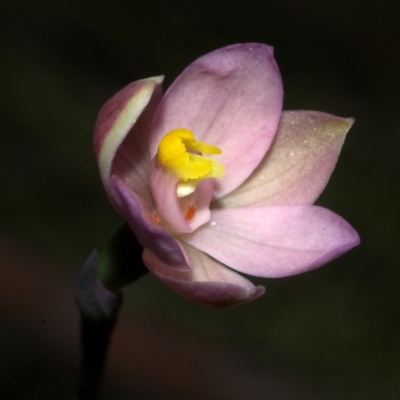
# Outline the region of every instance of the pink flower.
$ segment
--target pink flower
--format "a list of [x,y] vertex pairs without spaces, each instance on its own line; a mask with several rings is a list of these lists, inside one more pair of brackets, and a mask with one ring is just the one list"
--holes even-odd
[[319,267],[359,244],[359,237],[353,228],[339,216],[324,208],[312,205],[325,186],[335,166],[345,135],[354,121],[314,111],[282,111],[283,90],[279,70],[273,57],[272,47],[261,44],[237,44],[213,51],[189,65],[162,96],[162,77],[149,78],[131,83],[110,99],[101,110],[95,128],[94,145],[103,183],[113,205],[128,223],[143,247],[143,260],[148,269],[167,285],[183,296],[199,303],[221,307],[253,300],[265,292],[264,286],[255,286],[235,271],[255,276],[276,278],[302,273]]

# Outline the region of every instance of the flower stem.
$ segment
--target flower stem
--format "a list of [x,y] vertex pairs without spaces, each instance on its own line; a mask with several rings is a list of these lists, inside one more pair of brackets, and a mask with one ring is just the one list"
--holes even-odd
[[97,251],[93,251],[81,269],[76,296],[77,303],[81,314],[81,363],[78,388],[78,400],[95,400],[98,392],[105,366],[108,348],[122,302],[121,288],[138,279],[148,271],[142,261],[141,254],[143,250],[136,238],[126,224],[120,228],[99,257]]
[[101,381],[103,375],[108,348],[116,321],[109,321],[97,322],[81,313],[81,348],[82,354],[81,369],[79,379],[78,400],[95,400],[98,392]]

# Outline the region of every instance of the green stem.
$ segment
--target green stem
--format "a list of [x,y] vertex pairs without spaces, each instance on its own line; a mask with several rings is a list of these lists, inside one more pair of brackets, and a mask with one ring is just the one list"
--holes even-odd
[[104,371],[106,358],[111,337],[116,321],[108,321],[96,322],[81,313],[81,349],[82,353],[81,370],[79,379],[78,400],[95,400],[97,396]]
[[128,225],[124,224],[116,233],[100,256],[94,251],[83,266],[79,278],[76,298],[81,314],[81,349],[82,355],[78,391],[78,400],[95,400],[98,392],[105,366],[108,348],[122,302],[122,296],[120,289],[126,285],[138,279],[148,271],[142,261],[141,255],[143,250]]
[[98,273],[101,281],[105,287],[112,291],[117,291],[128,284],[138,279],[149,271],[142,262],[141,256],[143,249],[135,236],[127,224],[123,224],[109,242],[107,246],[101,253],[99,259]]

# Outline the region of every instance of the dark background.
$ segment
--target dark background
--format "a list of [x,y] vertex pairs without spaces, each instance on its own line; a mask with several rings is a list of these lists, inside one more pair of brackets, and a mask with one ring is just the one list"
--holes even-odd
[[318,203],[341,214],[360,232],[362,245],[317,271],[285,279],[256,281],[267,285],[267,295],[251,304],[218,312],[182,300],[150,275],[125,290],[125,305],[114,337],[107,374],[100,399],[186,399],[237,400],[245,399],[342,400],[397,399],[400,393],[399,254],[400,80],[400,31],[395,1],[302,0],[266,1],[190,0],[156,1],[17,0],[0,3],[0,185],[0,398],[17,400],[73,399],[78,359],[78,316],[74,301],[75,283],[79,268],[93,247],[102,247],[121,221],[108,202],[101,185],[91,145],[93,127],[99,108],[112,94],[131,81],[165,73],[167,86],[194,58],[219,47],[237,42],[256,41],[273,45],[285,86],[285,109],[310,109],[356,118],[331,181]]

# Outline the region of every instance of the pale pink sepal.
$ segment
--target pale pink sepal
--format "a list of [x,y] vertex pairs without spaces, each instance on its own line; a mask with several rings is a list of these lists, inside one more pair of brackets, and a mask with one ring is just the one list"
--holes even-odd
[[263,277],[279,277],[293,275],[317,268],[335,258],[359,244],[359,237],[353,228],[342,218],[336,214],[324,208],[310,205],[283,205],[279,206],[253,207],[231,209],[218,209],[213,211],[209,222],[192,234],[182,235],[182,239],[226,265],[238,271],[248,274]]
[[115,206],[118,211],[124,218],[136,236],[142,246],[151,250],[164,262],[171,267],[179,269],[189,269],[190,267],[186,261],[185,254],[181,244],[167,231],[161,226],[156,214],[154,214],[149,204],[132,191],[118,176],[112,176],[110,180],[110,186],[111,196],[114,200]]
[[283,111],[280,126],[271,147],[260,164],[244,184],[236,190],[220,200],[218,207],[237,207],[282,204],[312,204],[320,194],[326,185],[335,166],[347,132],[355,120],[337,117],[329,114],[313,111]]
[[188,259],[193,268],[189,271],[179,271],[170,267],[159,259],[154,253],[146,248],[143,253],[143,260],[148,269],[152,272],[165,284],[184,297],[201,304],[219,308],[252,301],[266,292],[263,286],[255,286],[249,281],[243,277],[189,245],[184,245]]
[[[100,111],[96,123],[94,133],[94,148],[99,167],[102,180],[107,190],[113,162],[115,156],[120,146],[149,103],[155,92],[161,98],[161,92],[160,87],[163,77],[155,77],[134,82],[124,88],[107,101]],[[138,148],[132,148],[133,153],[141,153],[143,145]],[[144,131],[140,136],[147,142],[146,134]],[[147,147],[144,154],[148,154]]]
[[154,118],[151,134],[151,155],[155,154],[160,140],[167,132],[180,127],[190,129],[199,140],[208,142],[221,148],[222,155],[214,157],[226,167],[226,174],[216,181],[214,198],[219,198],[237,187],[248,177],[264,156],[276,132],[280,119],[283,95],[281,77],[273,55],[273,49],[267,45],[247,43],[225,47],[209,53],[190,64],[174,82],[163,97]]

